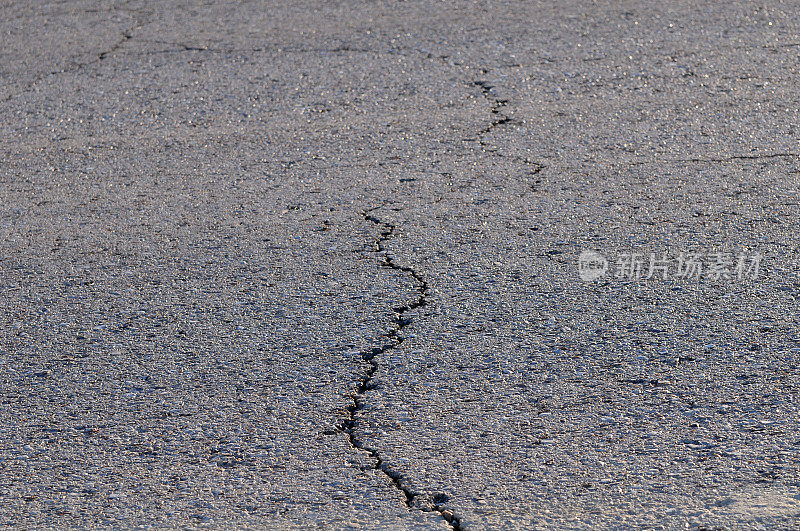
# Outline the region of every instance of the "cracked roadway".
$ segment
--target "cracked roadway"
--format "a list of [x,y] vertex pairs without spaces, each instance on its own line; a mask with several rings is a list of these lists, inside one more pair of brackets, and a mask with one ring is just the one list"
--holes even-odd
[[[0,526],[431,529],[603,528],[686,529],[797,528],[800,515],[797,289],[798,141],[800,17],[796,2],[304,2],[69,2],[9,2],[0,7]],[[675,255],[687,251],[764,254],[761,275],[755,279],[579,279],[576,257],[587,248],[612,256],[633,252]]]

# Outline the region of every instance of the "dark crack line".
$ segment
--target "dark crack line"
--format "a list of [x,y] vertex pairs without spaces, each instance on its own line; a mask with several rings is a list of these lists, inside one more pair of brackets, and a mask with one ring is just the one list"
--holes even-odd
[[123,46],[125,42],[131,39],[132,37],[130,30],[123,32],[121,39],[106,51],[99,53],[96,60],[79,65],[76,70],[79,70],[84,67],[94,63],[102,61],[109,55],[117,51]]
[[[483,80],[477,80],[472,83],[481,89],[483,97],[489,101],[491,105],[490,111],[494,117],[488,126],[479,131],[479,143],[483,146],[485,145],[482,138],[485,135],[490,133],[496,128],[512,122],[512,118],[503,113],[502,109],[507,106],[509,100],[498,98],[491,92],[494,86]],[[489,72],[484,69],[484,74]]]
[[799,158],[800,155],[792,153],[774,153],[772,154],[737,155],[736,155],[725,158],[707,159],[696,158],[686,159],[679,159],[665,162],[694,163],[720,163],[733,162],[743,160],[755,160],[781,158]]
[[[735,163],[741,161],[753,161],[775,159],[800,159],[800,154],[794,153],[770,153],[766,154],[742,155],[735,155],[723,158],[702,158],[672,159],[638,160],[614,163],[604,163],[604,167],[629,167],[644,166],[660,164],[673,164],[677,163],[688,164],[714,164]],[[572,167],[565,167],[568,169],[574,168]]]
[[[16,93],[6,95],[1,101],[5,103],[22,96],[29,92],[36,86],[43,81],[51,77],[62,74],[78,72],[89,66],[103,61],[109,55],[120,49],[128,40],[132,39],[132,32],[142,27],[143,22],[137,21],[133,26],[126,30],[123,30],[120,40],[113,44],[106,50],[99,52],[94,59],[83,62],[76,62],[62,69],[44,73],[34,77],[30,82],[26,83],[22,89]],[[138,10],[131,10],[121,6],[108,12],[127,11],[138,13]]]
[[[152,50],[145,50],[137,52],[128,52],[128,55],[135,56],[148,56],[174,54],[181,54],[187,52],[219,53],[234,53],[232,52],[226,51],[205,47],[182,44],[162,43],[163,44],[170,44],[176,47],[170,49]],[[249,51],[260,51],[258,50],[246,50]]]
[[[531,168],[529,176],[536,179],[533,183],[529,185],[530,191],[535,192],[539,190],[537,185],[541,184],[541,179],[535,177],[545,169],[545,165],[531,160],[525,157],[514,155],[511,156],[500,153],[498,149],[489,147],[485,139],[485,136],[492,133],[494,129],[509,124],[513,123],[513,119],[502,111],[508,104],[508,100],[500,98],[493,94],[494,86],[484,80],[477,80],[472,83],[481,89],[482,95],[491,105],[490,112],[495,117],[488,126],[479,131],[478,136],[478,142],[484,152],[490,153],[493,156],[504,158],[509,158],[515,162],[524,164]],[[488,74],[489,70],[485,68],[481,68],[482,74]]]
[[429,288],[428,283],[418,272],[411,267],[398,264],[385,248],[385,242],[394,236],[395,226],[376,217],[371,213],[381,207],[375,207],[362,212],[363,218],[381,229],[379,236],[375,241],[373,252],[381,257],[380,266],[406,273],[412,277],[417,286],[417,296],[405,305],[393,308],[395,314],[394,325],[387,335],[388,342],[362,354],[362,359],[370,364],[360,378],[355,393],[352,397],[353,403],[347,409],[348,415],[340,427],[341,431],[347,434],[350,444],[354,449],[367,453],[375,462],[373,469],[379,471],[389,478],[394,487],[403,494],[405,503],[409,510],[414,509],[426,512],[437,511],[454,530],[458,531],[462,529],[460,521],[451,510],[447,509],[441,504],[434,503],[434,509],[429,509],[414,502],[420,493],[416,493],[403,483],[403,474],[392,470],[377,450],[368,446],[356,436],[357,413],[365,408],[365,393],[374,387],[373,377],[378,369],[377,357],[396,348],[403,343],[402,330],[412,323],[412,318],[405,317],[407,313],[427,305]]

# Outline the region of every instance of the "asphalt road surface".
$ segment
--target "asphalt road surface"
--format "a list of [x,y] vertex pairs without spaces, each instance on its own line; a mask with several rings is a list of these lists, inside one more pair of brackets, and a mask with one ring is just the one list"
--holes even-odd
[[398,529],[722,529],[797,528],[800,524],[800,330],[797,321],[800,140],[800,4],[794,1],[734,2],[191,2],[11,1],[0,3],[0,527],[148,527]]

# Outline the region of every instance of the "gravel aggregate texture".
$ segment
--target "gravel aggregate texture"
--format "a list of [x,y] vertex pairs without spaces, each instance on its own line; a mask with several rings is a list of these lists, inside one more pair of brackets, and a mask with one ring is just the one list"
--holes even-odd
[[[800,148],[800,6],[796,2],[510,1],[301,2],[89,1],[9,2],[0,7],[0,527],[24,528],[473,529],[797,529],[800,525],[800,333],[797,321]],[[647,274],[653,256],[671,260],[701,253],[705,268],[695,276]],[[589,249],[609,259],[604,276],[584,281],[578,260]],[[738,257],[757,257],[760,269],[734,275]],[[729,256],[727,273],[714,277],[712,257]],[[644,260],[626,276],[624,256]]]

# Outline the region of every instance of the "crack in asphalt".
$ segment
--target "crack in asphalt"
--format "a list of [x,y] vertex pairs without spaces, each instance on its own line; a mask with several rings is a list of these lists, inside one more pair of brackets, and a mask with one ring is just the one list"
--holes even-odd
[[724,158],[708,159],[696,158],[672,160],[666,162],[697,163],[721,163],[732,162],[742,160],[755,160],[781,158],[799,158],[800,155],[793,153],[775,153],[771,154],[738,155],[736,155]]
[[[143,21],[136,21],[132,27],[122,31],[122,35],[121,39],[110,46],[107,50],[98,52],[94,59],[83,62],[75,62],[62,69],[43,73],[36,76],[19,91],[5,96],[1,101],[4,103],[8,102],[29,92],[38,84],[47,79],[54,76],[71,72],[78,72],[86,67],[103,61],[108,55],[113,53],[120,49],[128,40],[132,39],[132,32],[142,27],[144,23]],[[139,10],[133,10],[123,5],[119,5],[107,12],[124,12],[139,13]]]
[[[484,80],[474,80],[473,84],[481,89],[482,96],[491,104],[490,112],[496,117],[490,123],[490,124],[478,132],[478,142],[483,151],[495,156],[502,158],[510,158],[512,161],[524,164],[531,168],[529,176],[534,177],[543,171],[546,167],[545,165],[529,159],[529,158],[516,155],[511,156],[500,153],[498,149],[488,147],[484,137],[489,134],[496,128],[504,125],[513,123],[513,119],[501,110],[508,105],[509,100],[500,98],[493,94],[494,85]],[[533,183],[529,185],[530,190],[535,192],[539,190],[537,185],[541,184],[541,179],[536,179]],[[486,68],[480,68],[481,72],[485,75],[490,71]]]
[[[472,83],[481,89],[483,97],[489,101],[491,105],[490,111],[495,117],[488,126],[478,132],[479,138],[479,143],[484,146],[483,136],[489,133],[495,128],[512,122],[512,118],[502,112],[502,109],[508,104],[508,100],[499,98],[492,94],[493,85],[486,81],[482,80],[477,80]],[[483,69],[485,75],[489,70]]]
[[135,27],[123,32],[121,39],[107,50],[99,53],[96,60],[81,64],[79,64],[76,70],[80,70],[80,69],[97,62],[103,61],[108,55],[113,53],[122,47],[124,43],[132,38],[131,32],[139,26],[135,26]]
[[437,511],[453,530],[461,531],[460,521],[450,509],[446,509],[442,503],[437,503],[434,495],[433,510],[415,503],[420,494],[413,491],[403,483],[403,475],[389,467],[385,460],[377,450],[368,446],[356,436],[357,413],[363,409],[365,404],[365,393],[374,387],[373,378],[378,368],[376,357],[401,345],[405,339],[401,331],[412,323],[412,319],[404,316],[409,312],[427,305],[429,288],[426,280],[412,267],[398,264],[385,248],[384,243],[394,236],[395,226],[371,214],[380,207],[374,207],[362,212],[363,219],[382,229],[374,244],[373,252],[381,257],[380,266],[406,273],[411,276],[417,285],[417,296],[405,305],[393,308],[395,315],[394,326],[387,335],[389,341],[383,345],[362,354],[362,359],[370,364],[367,370],[361,375],[354,395],[352,395],[353,403],[347,409],[348,415],[339,429],[347,435],[352,448],[366,453],[373,458],[375,463],[372,468],[383,473],[403,496],[407,508],[428,512]]
[[[771,153],[747,155],[733,155],[722,158],[700,158],[672,159],[638,160],[612,163],[610,162],[602,163],[607,167],[626,167],[649,166],[661,164],[689,163],[700,164],[704,163],[709,164],[716,164],[735,163],[741,161],[751,161],[775,159],[800,159],[800,154],[787,152],[785,153]],[[566,166],[567,169],[574,169],[574,167]]]

